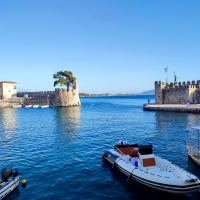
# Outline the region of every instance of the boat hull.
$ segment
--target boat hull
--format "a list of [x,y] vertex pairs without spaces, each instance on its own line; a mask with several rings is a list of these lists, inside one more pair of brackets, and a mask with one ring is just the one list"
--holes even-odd
[[188,154],[188,157],[199,166],[200,166],[200,159],[195,157],[195,156]]
[[116,161],[116,155],[111,155],[111,156],[107,153],[101,158],[112,166],[112,169],[116,170],[116,169],[122,173],[127,176],[127,180],[129,181],[130,180],[134,181],[146,186],[157,190],[166,192],[171,193],[181,194],[191,192],[199,191],[200,187],[200,185],[199,183],[191,185],[186,186],[182,186],[172,185],[155,182],[148,180],[129,172],[129,171],[119,165]]
[[4,199],[8,195],[19,186],[19,177],[18,177],[14,178],[14,179],[10,181],[0,189],[0,200]]
[[35,108],[39,108],[39,105],[34,105],[31,107]]
[[187,145],[188,153],[188,157],[194,162],[198,165],[200,166],[200,154],[199,150],[195,148],[190,145]]
[[49,105],[43,105],[45,106],[40,106],[40,108],[49,108]]
[[25,108],[32,108],[32,105],[26,105]]
[[23,106],[21,105],[14,105],[11,107],[16,108],[21,108]]

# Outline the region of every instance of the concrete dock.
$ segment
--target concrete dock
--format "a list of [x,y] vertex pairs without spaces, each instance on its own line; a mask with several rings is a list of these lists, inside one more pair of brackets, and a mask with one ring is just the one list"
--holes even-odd
[[186,105],[180,104],[144,104],[144,107],[143,107],[145,111],[159,111],[172,112],[176,112],[191,113],[200,114],[200,104],[184,104]]

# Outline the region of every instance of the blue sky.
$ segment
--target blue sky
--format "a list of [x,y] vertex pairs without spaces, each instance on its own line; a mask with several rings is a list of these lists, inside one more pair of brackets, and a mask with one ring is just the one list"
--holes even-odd
[[200,79],[200,1],[168,0],[78,0],[0,0],[0,80],[8,80],[18,82],[18,90],[28,91],[45,90],[53,90],[53,83],[52,74],[62,69],[71,70],[77,78],[79,83],[80,92],[101,93],[105,92],[116,93],[136,93],[146,90],[153,89],[155,80],[164,80],[164,65],[168,65],[170,78],[172,81],[174,71],[177,73],[178,81],[193,80]]

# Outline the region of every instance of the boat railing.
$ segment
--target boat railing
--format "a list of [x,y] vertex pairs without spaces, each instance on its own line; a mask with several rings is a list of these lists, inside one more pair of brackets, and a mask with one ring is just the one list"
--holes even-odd
[[126,162],[127,162],[127,156],[128,156],[130,155],[125,155],[120,149],[116,147],[117,150],[120,154],[120,158]]
[[190,154],[198,158],[200,158],[200,153],[199,149],[190,144],[191,145],[188,145],[189,150],[188,148],[189,151],[189,155]]
[[124,160],[124,156],[125,156],[122,151],[118,148],[116,146],[117,151],[120,153],[120,157],[123,161]]
[[117,151],[122,155],[124,155],[122,151],[117,147],[116,146]]

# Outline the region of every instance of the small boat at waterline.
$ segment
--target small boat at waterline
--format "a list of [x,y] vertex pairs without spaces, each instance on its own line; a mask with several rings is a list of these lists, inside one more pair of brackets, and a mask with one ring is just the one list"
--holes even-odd
[[50,106],[48,105],[41,105],[40,108],[48,108]]
[[31,107],[35,108],[39,108],[39,105],[34,105]]
[[7,167],[2,170],[2,179],[0,179],[0,200],[1,200],[5,198],[14,190],[19,186],[19,180],[18,171],[13,171],[12,168],[8,167]]
[[12,105],[13,108],[18,108],[22,107],[22,105]]
[[33,106],[31,105],[26,105],[23,107],[27,108],[31,108]]
[[102,157],[102,159],[111,165],[112,169],[116,169],[121,172],[127,176],[127,181],[133,180],[151,188],[171,193],[184,193],[198,191],[200,190],[200,180],[194,175],[181,168],[167,160],[155,155],[153,151],[152,145],[127,144],[123,142],[117,145],[112,149],[106,151]]

